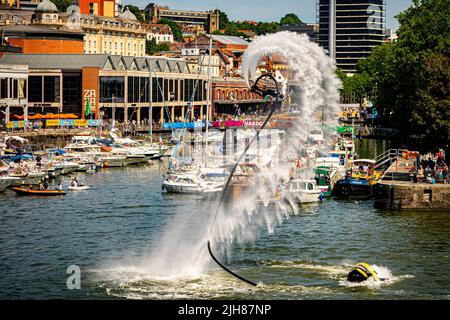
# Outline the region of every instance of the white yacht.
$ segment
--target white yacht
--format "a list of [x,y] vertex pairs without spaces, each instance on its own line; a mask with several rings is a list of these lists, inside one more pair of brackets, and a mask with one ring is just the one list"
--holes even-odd
[[[213,193],[222,191],[225,184],[223,179],[218,181],[215,181],[211,179],[202,179],[199,175],[186,174],[184,175],[180,175],[170,176],[163,182],[162,187],[169,193],[190,194]],[[207,177],[204,174],[203,176],[205,178]]]

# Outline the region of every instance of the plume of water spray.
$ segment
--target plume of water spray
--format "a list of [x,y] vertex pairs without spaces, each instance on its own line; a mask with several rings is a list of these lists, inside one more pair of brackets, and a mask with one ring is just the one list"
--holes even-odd
[[[275,196],[277,186],[282,182],[286,182],[294,169],[292,162],[288,156],[295,155],[299,158],[307,154],[308,149],[312,149],[317,155],[326,154],[330,149],[332,142],[332,136],[336,134],[336,130],[326,130],[326,128],[336,128],[337,120],[340,82],[335,73],[335,65],[333,60],[327,56],[323,49],[311,42],[307,36],[288,32],[282,32],[256,38],[250,45],[243,57],[242,73],[247,84],[254,80],[257,74],[257,67],[264,56],[281,55],[290,69],[290,86],[299,90],[285,93],[299,106],[300,114],[293,127],[289,129],[275,153],[279,156],[272,161],[270,165],[261,167],[261,172],[256,175],[254,186],[242,194],[231,206],[219,213],[219,217],[211,230],[211,236],[216,246],[220,246],[223,252],[231,254],[231,250],[234,245],[255,241],[264,227],[268,233],[273,233],[277,225],[282,223],[291,213],[298,214],[298,209],[295,199],[288,194],[285,201],[278,201]],[[308,139],[313,131],[323,128],[325,143],[319,145],[313,143]],[[313,178],[314,173],[311,169],[302,171],[297,177],[302,178]],[[314,158],[308,161],[313,162]]]
[[[294,198],[287,196],[287,202],[274,201],[274,195],[281,179],[286,180],[295,168],[289,156],[304,157],[308,148],[313,148],[319,153],[327,151],[331,144],[332,131],[324,131],[325,144],[319,145],[308,144],[308,138],[313,130],[321,126],[336,127],[340,83],[335,74],[335,64],[319,46],[309,40],[307,36],[288,32],[281,32],[276,34],[259,37],[252,42],[244,55],[242,69],[244,79],[249,84],[249,75],[253,80],[257,73],[257,66],[263,56],[276,54],[283,56],[290,69],[290,84],[298,88],[296,92],[285,92],[290,96],[292,102],[296,102],[300,109],[300,116],[271,153],[275,157],[261,166],[261,170],[254,178],[253,185],[228,207],[222,208],[217,218],[210,217],[214,224],[197,231],[192,241],[186,241],[185,238],[192,235],[191,229],[179,229],[179,225],[199,218],[193,213],[190,217],[182,210],[167,227],[160,246],[152,254],[148,268],[152,273],[167,276],[199,275],[205,271],[210,261],[206,247],[206,241],[211,240],[213,248],[218,249],[220,253],[231,254],[233,246],[255,241],[265,229],[269,234],[275,233],[275,228],[291,215],[299,212]],[[312,171],[305,170],[301,175],[305,178],[311,178]],[[317,113],[321,113],[321,117],[317,118]]]

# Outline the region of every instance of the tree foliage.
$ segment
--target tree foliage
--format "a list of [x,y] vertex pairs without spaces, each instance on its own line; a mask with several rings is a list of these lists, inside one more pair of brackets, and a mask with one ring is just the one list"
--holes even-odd
[[124,9],[126,10],[128,8],[136,17],[140,22],[145,22],[145,13],[140,9],[136,6],[132,5],[126,5]]
[[449,97],[450,85],[450,29],[449,8],[450,4],[449,0],[415,0],[413,6],[398,16],[400,27],[398,31],[399,39],[392,43],[377,47],[372,52],[369,58],[361,61],[358,66],[361,75],[366,73],[371,79],[373,88],[376,96],[375,103],[385,125],[398,129],[400,133],[400,138],[406,143],[408,148],[416,148],[423,152],[434,148],[445,147],[447,151],[450,138],[450,101]]
[[[278,32],[280,29],[280,24],[277,22],[262,22],[252,23],[247,21],[239,22],[229,20],[229,19],[226,13],[220,10],[219,23],[220,30],[224,30],[224,33],[220,32],[215,34],[224,34],[229,35],[240,36],[246,38],[247,36],[246,34],[239,31],[240,30],[249,30],[254,32],[255,34],[260,35],[274,33]],[[302,21],[294,14],[288,14],[284,17],[288,17],[288,21]]]
[[155,37],[150,40],[147,40],[146,43],[146,54],[149,55],[153,55],[158,52],[165,51],[169,51],[170,49],[170,43],[163,43],[157,44]]
[[59,12],[66,12],[67,8],[72,5],[72,1],[70,0],[52,0],[52,1],[56,6],[57,7]]
[[172,20],[165,18],[163,18],[158,21],[158,24],[165,24],[169,26],[172,30],[172,31],[175,41],[181,42],[183,41],[182,32],[182,27],[176,22]]
[[288,13],[290,14],[286,14],[280,21],[280,25],[287,25],[300,24],[304,22],[297,16],[297,15],[293,13]]

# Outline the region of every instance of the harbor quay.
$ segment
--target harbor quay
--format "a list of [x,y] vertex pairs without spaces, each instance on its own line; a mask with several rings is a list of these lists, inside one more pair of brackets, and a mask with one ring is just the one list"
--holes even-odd
[[400,181],[383,181],[376,185],[374,192],[374,204],[375,208],[383,210],[422,210],[426,211],[435,210],[447,211],[450,210],[450,185],[446,184],[439,184],[419,183]]

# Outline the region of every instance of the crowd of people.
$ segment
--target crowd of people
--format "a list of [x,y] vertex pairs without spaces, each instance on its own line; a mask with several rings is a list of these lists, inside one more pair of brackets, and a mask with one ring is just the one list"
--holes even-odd
[[449,169],[448,165],[445,161],[445,154],[442,149],[435,153],[429,153],[421,156],[420,163],[415,179],[416,183],[431,183],[429,184],[442,183],[446,184],[450,183]]

